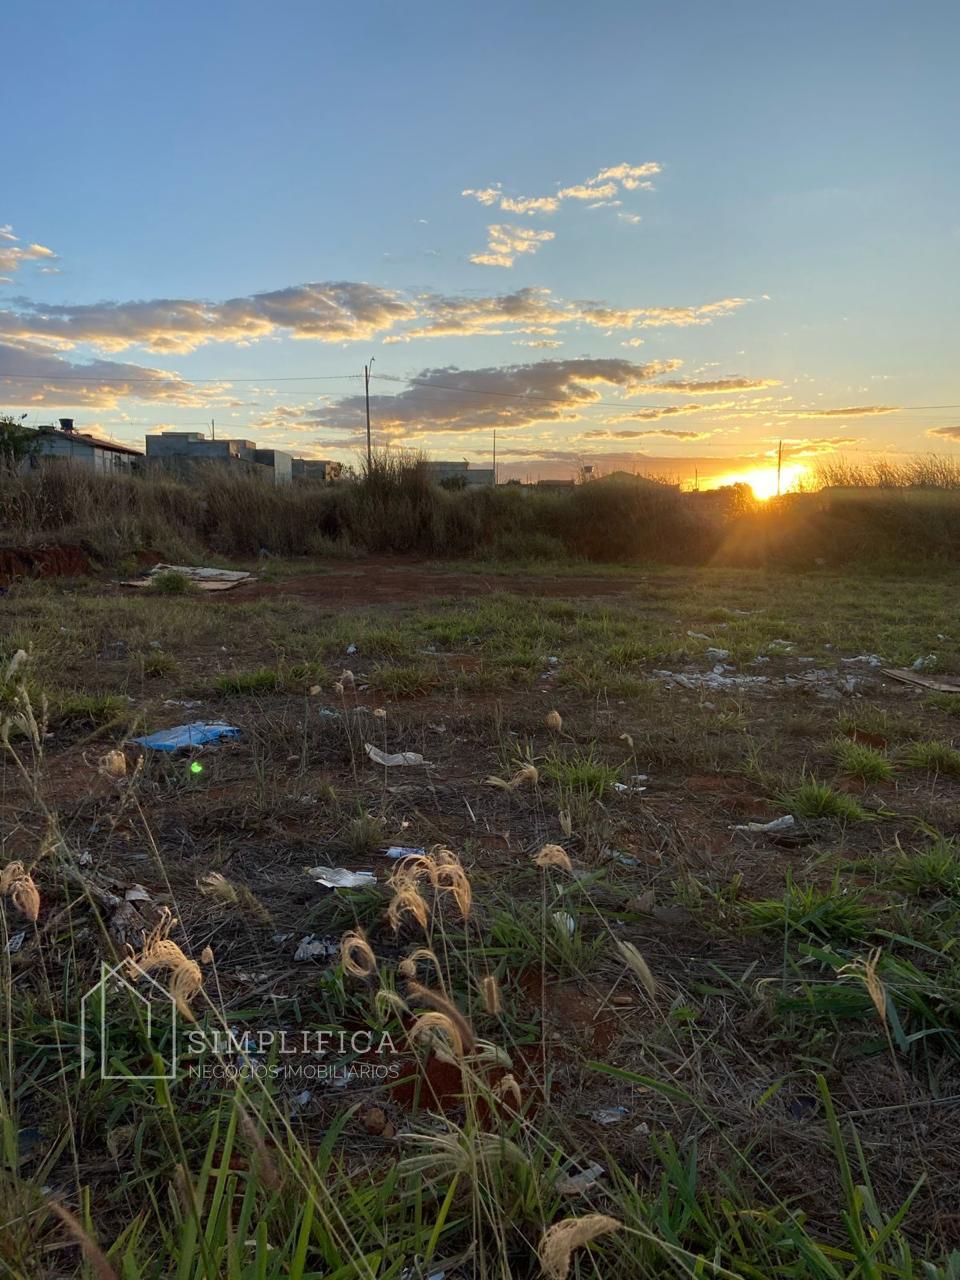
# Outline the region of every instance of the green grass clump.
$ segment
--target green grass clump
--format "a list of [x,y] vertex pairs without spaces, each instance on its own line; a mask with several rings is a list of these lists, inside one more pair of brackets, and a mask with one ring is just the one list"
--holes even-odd
[[870,783],[877,783],[889,781],[893,778],[893,767],[891,762],[881,751],[857,741],[845,738],[838,738],[832,745],[832,751],[840,773],[844,776],[861,780]]
[[561,790],[577,793],[582,797],[600,800],[620,779],[621,767],[608,764],[597,757],[592,747],[586,752],[578,750],[566,755],[554,750],[548,756],[541,769],[542,776],[557,785]]
[[788,884],[781,898],[748,901],[741,904],[748,926],[761,931],[796,932],[815,935],[825,939],[858,939],[870,932],[874,924],[875,914],[872,908],[864,903],[860,890],[844,891],[837,880],[828,889]]
[[190,594],[195,591],[194,583],[184,574],[170,570],[155,575],[151,580],[149,591],[154,594],[169,596],[181,596]]
[[100,693],[72,692],[62,696],[52,705],[52,718],[56,724],[81,726],[98,727],[117,720],[130,711],[130,704],[126,698],[118,694]]
[[960,717],[960,694],[940,692],[933,692],[923,697],[922,706],[944,712],[950,715]]
[[930,847],[919,852],[900,850],[890,865],[886,878],[890,884],[913,895],[926,896],[960,897],[960,850],[955,841],[940,837]]
[[947,774],[960,777],[960,751],[947,744],[935,740],[911,742],[905,745],[901,755],[902,762],[909,768]]
[[152,650],[143,655],[141,663],[143,678],[157,678],[172,675],[178,670],[177,660],[170,654],[161,650]]
[[283,678],[277,670],[265,667],[248,671],[237,671],[219,676],[214,682],[215,690],[224,695],[249,695],[264,694],[279,691],[283,685]]
[[793,788],[779,792],[777,799],[797,818],[814,819],[827,818],[845,822],[862,821],[868,816],[853,797],[811,777],[806,777]]
[[437,683],[437,674],[433,667],[425,663],[407,663],[398,665],[382,665],[375,667],[368,677],[369,684],[379,692],[395,697],[414,696],[425,692]]

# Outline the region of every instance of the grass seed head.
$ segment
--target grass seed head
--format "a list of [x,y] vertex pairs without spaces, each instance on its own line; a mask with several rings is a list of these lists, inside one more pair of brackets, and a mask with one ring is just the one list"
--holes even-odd
[[569,857],[564,849],[556,844],[545,844],[534,857],[533,861],[539,867],[543,869],[555,867],[567,872],[572,872],[572,865]]
[[32,923],[37,923],[41,902],[39,891],[31,875],[26,870],[21,862],[15,861],[7,865],[0,874],[0,894],[9,897],[15,908]]
[[549,1280],[565,1280],[570,1271],[573,1251],[600,1236],[620,1230],[624,1225],[618,1220],[604,1214],[591,1214],[580,1218],[567,1218],[551,1226],[541,1238],[538,1253],[544,1276]]
[[494,975],[486,975],[482,981],[482,992],[484,1008],[487,1014],[494,1016],[500,1014],[502,1006],[499,983]]
[[553,733],[561,733],[563,722],[559,712],[554,709],[547,714],[544,722],[546,727]]
[[357,978],[368,978],[377,972],[377,961],[374,953],[362,931],[356,930],[345,933],[341,940],[341,962],[345,973]]

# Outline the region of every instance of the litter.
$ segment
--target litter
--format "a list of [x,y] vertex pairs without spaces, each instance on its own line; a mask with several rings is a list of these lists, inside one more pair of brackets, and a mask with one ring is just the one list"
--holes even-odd
[[[644,792],[647,788],[643,785],[633,785],[617,781],[612,784],[613,790],[621,794],[638,794]],[[647,775],[636,775],[636,779],[645,778]]]
[[864,664],[873,667],[878,667],[882,665],[882,660],[877,654],[864,654],[846,658],[841,658],[841,664]]
[[27,935],[27,930],[22,930],[10,936],[6,949],[7,954],[16,954],[22,947]]
[[706,656],[719,660],[725,660],[730,658],[730,651],[726,649],[714,647],[707,647]]
[[422,847],[400,846],[391,846],[385,850],[384,856],[391,859],[397,860],[408,857],[421,856],[426,856],[426,849]]
[[152,902],[152,895],[141,884],[134,884],[130,889],[126,890],[124,896],[126,902]]
[[225,739],[238,739],[241,735],[241,730],[234,726],[219,722],[207,723],[200,721],[159,731],[144,737],[136,738],[132,741],[146,748],[166,752],[173,752],[193,747],[198,747]]
[[185,699],[165,699],[162,705],[172,707],[181,707],[187,709],[195,709],[202,705],[201,701]]
[[203,590],[211,591],[228,590],[253,577],[250,572],[227,570],[211,567],[182,566],[163,563],[159,563],[141,577],[123,581],[121,585],[141,588],[150,586],[156,575],[171,573],[183,576]]
[[751,687],[768,684],[770,681],[769,677],[760,675],[728,675],[722,666],[718,666],[708,673],[676,673],[664,670],[654,670],[652,674],[654,678],[675,684],[693,690],[705,688],[719,690],[730,688]]
[[345,651],[347,655],[353,655],[357,653],[357,644],[352,643],[348,645]]
[[581,1194],[586,1191],[590,1190],[605,1173],[603,1166],[592,1162],[587,1168],[576,1174],[563,1176],[558,1179],[555,1185],[558,1192],[567,1195]]
[[603,1108],[591,1113],[591,1118],[598,1123],[607,1126],[618,1123],[626,1117],[628,1113],[627,1108],[622,1106],[608,1108]]
[[365,887],[378,883],[375,873],[368,871],[354,872],[342,867],[336,868],[319,866],[307,869],[307,874],[319,884],[332,889]]
[[759,822],[749,822],[745,824],[735,825],[732,829],[736,831],[741,831],[757,833],[776,833],[785,831],[794,827],[796,823],[795,817],[788,814],[765,823]]
[[791,651],[795,646],[793,642],[781,638],[772,640],[767,643],[766,648],[767,652],[781,652],[783,653]]
[[570,914],[564,911],[556,911],[552,913],[552,920],[559,931],[564,932],[569,936],[572,937],[576,929],[576,922]]
[[935,668],[937,663],[937,654],[929,654],[924,657],[919,657],[912,663],[912,669],[917,672]]
[[385,754],[374,745],[370,743],[365,743],[366,753],[373,762],[387,767],[402,766],[429,766],[422,755],[414,752],[403,752],[391,754]]
[[711,638],[710,636],[704,633],[690,630],[688,630],[686,634],[690,638],[698,640],[710,642]]
[[295,962],[304,962],[317,959],[326,960],[331,959],[339,953],[339,945],[335,942],[328,938],[317,938],[313,935],[308,935],[301,940],[293,957]]
[[924,676],[911,669],[888,669],[884,668],[882,674],[899,681],[938,692],[960,694],[960,677],[943,675],[935,677]]

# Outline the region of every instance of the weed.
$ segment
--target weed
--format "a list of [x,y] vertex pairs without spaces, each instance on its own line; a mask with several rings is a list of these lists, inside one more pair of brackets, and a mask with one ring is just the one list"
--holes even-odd
[[944,743],[934,740],[916,741],[905,744],[900,757],[905,767],[937,773],[960,776],[960,751]]
[[956,897],[960,896],[960,850],[955,841],[940,837],[928,848],[915,852],[901,849],[885,870],[885,878],[890,884],[911,894]]
[[788,884],[781,898],[746,901],[740,905],[748,926],[762,931],[793,932],[816,935],[826,939],[858,939],[868,934],[875,925],[875,911],[863,902],[862,893],[857,890],[847,891],[841,888],[837,880],[828,889]]
[[868,816],[853,797],[811,777],[805,776],[797,785],[779,792],[777,799],[795,818],[808,819],[828,818],[844,822],[862,821]]
[[214,680],[214,687],[221,695],[254,695],[278,692],[283,687],[283,679],[279,671],[265,667],[247,671],[236,671],[219,676]]
[[574,750],[565,754],[557,748],[551,749],[541,768],[542,776],[551,781],[561,790],[576,793],[585,800],[601,800],[620,778],[622,767],[609,765],[597,756],[595,748],[591,747],[588,751]]
[[830,745],[840,773],[845,776],[858,779],[868,783],[879,783],[889,781],[893,778],[893,766],[889,759],[879,750],[854,740],[846,738],[838,738]]
[[143,655],[141,661],[142,674],[144,678],[157,678],[174,675],[179,668],[176,659],[170,654],[161,650],[153,649]]
[[57,724],[97,727],[120,720],[124,715],[130,713],[130,704],[127,699],[117,694],[76,692],[63,695],[54,701],[52,709],[52,719]]
[[173,570],[168,570],[155,575],[151,578],[148,590],[152,593],[167,596],[178,596],[189,595],[195,591],[194,585],[188,576]]
[[437,683],[437,674],[433,667],[425,663],[410,663],[396,666],[376,666],[369,676],[368,683],[377,691],[393,697],[408,697],[424,693]]
[[942,711],[949,715],[960,717],[960,693],[931,692],[923,698],[922,705],[931,709]]
[[381,821],[369,814],[363,814],[349,821],[343,832],[341,838],[344,849],[357,860],[368,859],[378,852],[383,844],[383,825]]

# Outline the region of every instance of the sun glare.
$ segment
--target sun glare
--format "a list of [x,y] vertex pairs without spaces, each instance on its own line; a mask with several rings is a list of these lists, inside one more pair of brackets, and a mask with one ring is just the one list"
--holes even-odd
[[[718,487],[740,483],[749,485],[758,500],[765,501],[777,495],[778,487],[777,470],[775,466],[758,468],[717,477],[711,487]],[[801,464],[791,464],[782,466],[780,476],[780,492],[785,493],[795,488],[808,475],[808,468]]]

